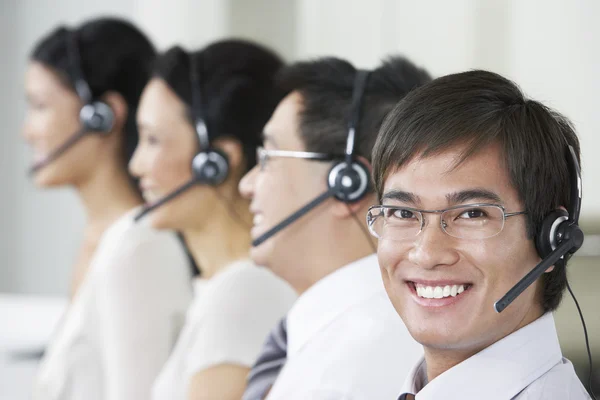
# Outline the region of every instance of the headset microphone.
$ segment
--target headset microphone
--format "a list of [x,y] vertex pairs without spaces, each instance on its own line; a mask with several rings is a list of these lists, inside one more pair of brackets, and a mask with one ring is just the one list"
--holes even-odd
[[500,299],[494,305],[496,312],[500,313],[545,272],[550,266],[564,267],[568,258],[582,246],[584,239],[584,234],[578,225],[578,221],[581,207],[582,191],[582,185],[580,167],[573,147],[568,145],[566,157],[569,170],[571,186],[570,201],[568,213],[561,209],[552,211],[544,220],[535,239],[536,248],[542,260],[538,265],[523,278]]
[[532,284],[549,268],[554,265],[570,251],[575,248],[581,247],[584,237],[583,233],[579,227],[568,232],[559,246],[545,258],[531,271],[523,278],[500,299],[494,305],[496,312],[500,313],[509,305],[525,290]]
[[317,206],[322,203],[329,198],[334,196],[336,192],[335,188],[329,188],[327,191],[317,197],[276,225],[268,231],[256,239],[252,241],[252,246],[254,247],[258,246],[297,220],[306,214]]
[[179,187],[156,202],[148,206],[144,206],[140,212],[136,215],[134,219],[136,222],[152,211],[170,201],[176,197],[180,195],[193,186],[198,182],[194,179],[187,182]]
[[36,173],[43,168],[48,165],[55,160],[76,143],[87,133],[87,130],[82,126],[76,133],[72,135],[61,145],[56,149],[48,156],[40,162],[36,163],[30,168],[29,173],[31,175]]

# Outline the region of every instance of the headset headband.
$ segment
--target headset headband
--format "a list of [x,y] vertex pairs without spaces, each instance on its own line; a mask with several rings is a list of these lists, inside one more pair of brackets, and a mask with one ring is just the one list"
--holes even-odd
[[81,58],[79,50],[78,33],[76,30],[68,30],[66,44],[70,70],[74,80],[73,84],[76,92],[82,101],[86,104],[90,104],[92,101],[92,92],[90,87],[83,74],[81,63]]
[[367,70],[358,70],[354,82],[350,115],[348,129],[348,134],[345,153],[346,155],[346,163],[348,166],[351,164],[354,154],[356,130],[358,129],[358,123],[360,118],[362,102],[368,78],[371,72]]
[[203,111],[202,100],[201,74],[200,69],[194,54],[189,54],[190,64],[190,74],[192,98],[192,103],[191,107],[194,127],[196,131],[200,146],[200,151],[207,151],[210,147],[210,143],[207,125]]

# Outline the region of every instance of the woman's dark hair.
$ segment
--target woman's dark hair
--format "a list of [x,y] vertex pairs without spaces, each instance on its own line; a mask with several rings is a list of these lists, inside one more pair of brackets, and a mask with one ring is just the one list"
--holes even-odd
[[[389,173],[407,164],[416,156],[426,157],[436,155],[454,146],[466,146],[458,164],[490,145],[499,143],[503,152],[503,160],[512,183],[525,207],[528,234],[531,239],[536,235],[545,216],[551,211],[570,204],[571,185],[566,150],[568,145],[573,146],[579,162],[580,146],[573,126],[564,116],[536,101],[527,98],[515,83],[495,73],[484,71],[471,71],[438,78],[407,95],[386,118],[373,150],[373,175],[378,196],[381,200],[384,183]],[[554,311],[560,303],[567,281],[565,266],[556,266],[552,271],[543,275],[544,292],[543,305],[545,311]]]
[[40,40],[35,46],[29,59],[38,62],[54,70],[66,86],[74,90],[74,79],[67,46],[69,35],[76,34],[78,51],[80,56],[80,67],[85,79],[89,85],[94,99],[100,98],[104,94],[110,91],[118,92],[125,100],[128,106],[127,118],[125,123],[123,165],[126,166],[133,155],[138,141],[138,133],[135,118],[140,96],[151,75],[151,67],[156,54],[153,46],[145,35],[129,22],[114,18],[101,18],[91,20],[72,30],[62,26],[56,29]]
[[163,79],[176,94],[189,108],[191,122],[192,87],[190,66],[192,59],[200,80],[199,84],[202,97],[202,108],[210,139],[214,140],[221,137],[228,137],[236,139],[242,144],[247,171],[256,164],[256,147],[260,145],[262,140],[262,130],[277,105],[285,93],[275,85],[275,74],[283,65],[282,60],[273,52],[261,46],[244,40],[231,39],[216,42],[199,51],[188,53],[180,47],[173,47],[157,58],[154,70],[154,76]]

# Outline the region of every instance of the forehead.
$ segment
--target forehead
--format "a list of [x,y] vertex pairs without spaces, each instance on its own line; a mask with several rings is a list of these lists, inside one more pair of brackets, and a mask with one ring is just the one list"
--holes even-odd
[[280,149],[305,151],[305,146],[301,139],[300,132],[300,114],[303,108],[303,98],[299,92],[293,91],[284,98],[278,105],[264,128],[264,132],[265,146],[269,145]]
[[168,85],[163,79],[153,77],[144,89],[141,98],[137,118],[139,124],[147,126],[170,124],[176,122],[187,121],[186,113],[187,109],[184,103]]
[[518,195],[511,182],[502,151],[499,145],[493,144],[482,149],[457,165],[462,155],[464,147],[455,147],[441,153],[422,158],[419,154],[401,168],[391,170],[384,182],[383,194],[393,190],[399,190],[412,193],[419,197],[426,207],[441,207],[446,205],[446,195],[474,189],[483,189],[497,194],[505,205],[518,205]]

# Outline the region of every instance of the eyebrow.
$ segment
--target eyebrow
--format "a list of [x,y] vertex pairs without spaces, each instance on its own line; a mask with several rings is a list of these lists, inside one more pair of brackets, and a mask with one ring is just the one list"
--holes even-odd
[[383,194],[381,200],[382,204],[386,200],[394,200],[406,203],[410,203],[414,205],[420,202],[420,197],[412,193],[400,190],[391,190]]
[[[447,201],[451,205],[455,205],[468,202],[474,200],[479,200],[488,201],[494,203],[502,203],[501,197],[494,192],[483,188],[474,188],[476,189],[471,189],[450,193],[445,196]],[[382,196],[381,201],[383,203],[387,200],[393,200],[414,205],[419,204],[421,200],[419,196],[402,190],[395,189],[387,192]]]
[[446,195],[446,198],[449,204],[455,205],[468,202],[474,200],[481,200],[488,201],[494,203],[502,203],[500,196],[494,192],[490,190],[481,188],[473,188],[475,189],[470,189],[452,193]]

